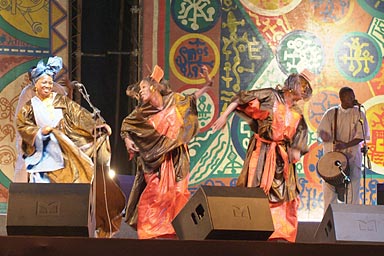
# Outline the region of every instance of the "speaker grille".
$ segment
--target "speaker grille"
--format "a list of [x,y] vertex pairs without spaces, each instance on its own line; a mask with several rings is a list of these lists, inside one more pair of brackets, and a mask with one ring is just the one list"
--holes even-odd
[[90,184],[59,184],[23,183],[10,183],[7,215],[7,235],[27,235],[50,236],[93,236],[92,226],[91,211],[90,207],[91,203],[90,190]]
[[315,235],[315,240],[318,242],[327,242],[350,243],[358,242],[365,243],[380,243],[384,242],[384,207],[380,206],[364,205],[338,204],[331,204],[326,211],[323,219],[318,228]]
[[195,193],[172,222],[174,228],[179,239],[190,240],[216,239],[227,240],[267,240],[274,230],[268,199],[262,190],[257,188],[201,186]]

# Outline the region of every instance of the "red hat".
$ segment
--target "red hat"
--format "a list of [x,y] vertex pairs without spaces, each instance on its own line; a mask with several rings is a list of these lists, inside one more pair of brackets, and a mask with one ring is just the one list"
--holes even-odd
[[150,78],[157,82],[158,83],[160,82],[164,75],[164,70],[163,72],[162,68],[157,65],[156,64],[151,75],[150,74]]

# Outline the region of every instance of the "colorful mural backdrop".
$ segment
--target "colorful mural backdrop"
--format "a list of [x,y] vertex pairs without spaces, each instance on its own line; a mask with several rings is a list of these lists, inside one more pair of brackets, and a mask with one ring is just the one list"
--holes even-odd
[[[324,111],[338,103],[337,93],[339,88],[346,85],[354,88],[358,101],[364,106],[370,126],[371,139],[368,143],[368,158],[363,170],[367,177],[361,181],[363,188],[360,193],[361,203],[365,195],[367,204],[376,204],[376,184],[384,182],[384,71],[383,62],[384,40],[384,2],[375,0],[344,0],[332,1],[310,0],[263,1],[249,0],[143,0],[143,70],[147,70],[146,66],[161,65],[175,90],[185,93],[193,92],[205,82],[199,76],[201,64],[208,65],[214,78],[214,87],[200,99],[198,104],[201,133],[190,143],[191,161],[190,188],[193,193],[199,185],[234,186],[240,172],[251,132],[247,124],[234,114],[223,131],[213,133],[210,128],[214,121],[228,105],[232,96],[241,90],[257,88],[273,87],[282,83],[288,74],[307,68],[316,74],[313,98],[302,105],[310,127],[310,152],[304,156],[298,166],[301,191],[300,220],[317,220],[323,217],[321,181],[316,171],[316,164],[323,153],[316,137],[317,126]],[[65,64],[63,74],[67,73],[68,53],[68,1],[58,0],[2,1],[0,7],[0,213],[5,211],[9,184],[13,178],[14,164],[16,158],[14,112],[20,91],[27,83],[25,72],[40,59],[53,55],[62,56]]]
[[300,220],[318,220],[322,218],[323,210],[323,198],[320,178],[316,170],[316,164],[323,153],[316,136],[316,130],[322,115],[329,107],[339,104],[337,91],[343,86],[351,86],[368,117],[371,139],[368,143],[369,151],[363,170],[366,178],[361,181],[363,188],[360,193],[361,203],[365,195],[365,204],[376,204],[376,184],[384,182],[384,72],[383,61],[384,39],[384,2],[375,0],[344,0],[332,1],[310,0],[265,1],[247,0],[153,0],[144,1],[143,53],[143,65],[152,66],[158,64],[164,67],[168,79],[175,90],[185,93],[193,92],[204,83],[199,74],[201,65],[208,65],[215,82],[214,87],[200,99],[198,103],[201,132],[190,144],[191,159],[190,190],[195,191],[199,185],[234,186],[240,172],[251,132],[247,124],[234,114],[223,131],[212,133],[211,126],[220,113],[226,109],[232,96],[241,90],[271,87],[282,84],[287,75],[307,68],[315,74],[314,95],[310,101],[302,104],[305,116],[310,126],[310,152],[304,156],[298,165],[299,181],[301,191]]
[[15,0],[13,1],[1,1],[0,4],[0,213],[5,213],[9,185],[13,178],[16,157],[15,142],[15,136],[16,132],[14,122],[15,110],[17,103],[19,94],[22,89],[28,82],[26,74],[29,68],[36,65],[38,60],[55,55],[59,56],[63,58],[64,66],[63,70],[60,74],[61,77],[67,73],[68,53],[68,46],[67,42],[68,36],[68,1],[60,0]]

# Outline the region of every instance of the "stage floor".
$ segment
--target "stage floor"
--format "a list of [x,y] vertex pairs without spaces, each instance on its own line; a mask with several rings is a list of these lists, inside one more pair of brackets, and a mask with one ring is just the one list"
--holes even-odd
[[110,239],[93,238],[73,237],[20,236],[7,236],[6,231],[6,215],[0,216],[0,256],[5,255],[37,255],[41,256],[50,255],[54,256],[67,255],[106,255],[121,256],[149,255],[164,256],[177,255],[188,256],[223,255],[227,256],[234,255],[238,256],[287,255],[304,255],[311,256],[338,255],[358,256],[365,255],[381,255],[384,251],[384,244],[348,243],[318,243],[312,239],[319,223],[314,222],[300,223],[299,228],[299,232],[296,243],[274,242],[265,241],[223,240],[203,240],[199,241],[185,240],[141,240],[137,239],[136,232],[129,227],[126,223],[122,223],[120,232]]
[[[297,242],[304,243],[308,243],[317,242],[315,241],[314,240],[314,235],[319,224],[319,222],[300,222],[299,225],[297,238]],[[135,230],[133,229],[123,221],[121,224],[120,231],[113,236],[112,239],[137,239],[137,234]],[[6,225],[6,215],[4,215],[0,214],[0,236],[7,236]]]

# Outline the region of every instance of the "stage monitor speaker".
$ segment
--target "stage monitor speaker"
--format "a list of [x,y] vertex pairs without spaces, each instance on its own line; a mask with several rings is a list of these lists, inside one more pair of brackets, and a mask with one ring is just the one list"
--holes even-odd
[[23,235],[46,236],[69,236],[94,237],[94,227],[91,215],[91,184],[47,183],[11,183],[9,189],[9,194],[6,225],[7,235]]
[[325,213],[321,223],[319,225],[315,235],[315,242],[346,243],[384,243],[384,206],[363,205],[341,204],[330,204]]
[[200,240],[209,239],[232,240],[267,240],[274,230],[272,218],[267,197],[261,189],[257,188],[223,187],[224,186],[201,186],[192,196],[185,206],[175,218],[172,223],[173,226],[179,239],[186,240]]

